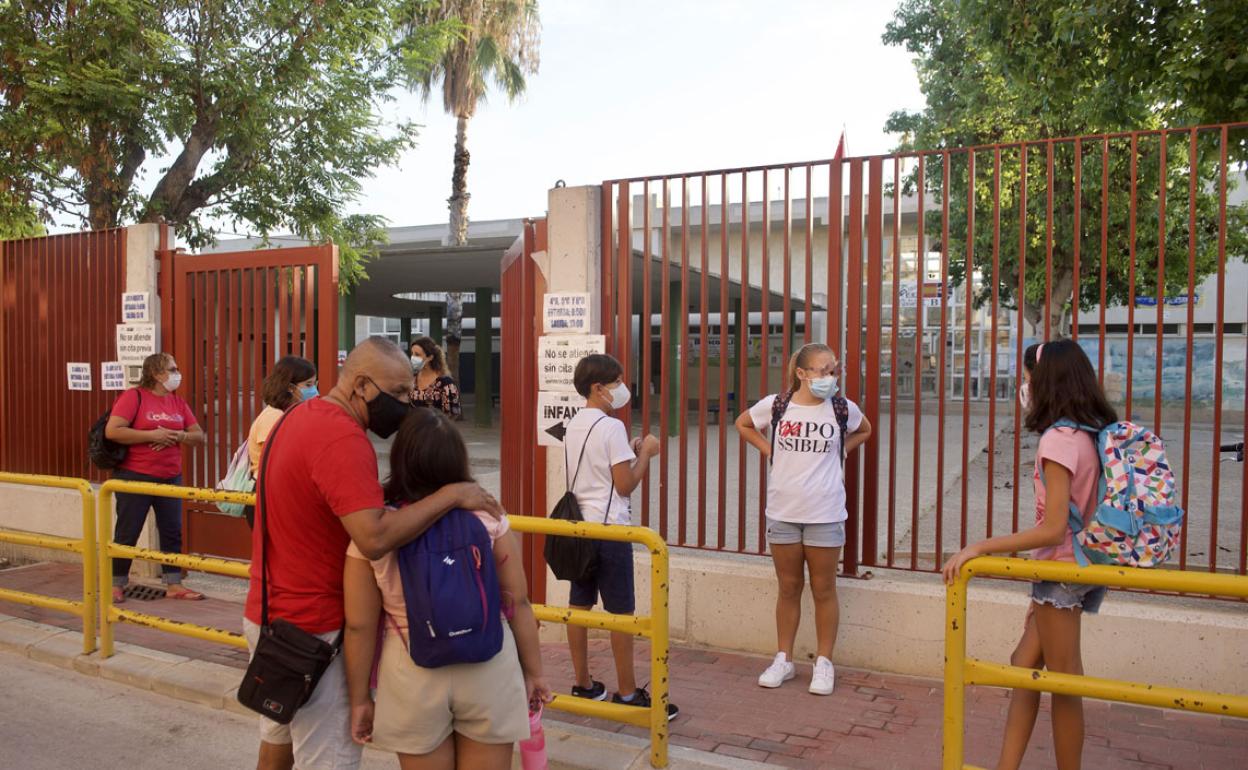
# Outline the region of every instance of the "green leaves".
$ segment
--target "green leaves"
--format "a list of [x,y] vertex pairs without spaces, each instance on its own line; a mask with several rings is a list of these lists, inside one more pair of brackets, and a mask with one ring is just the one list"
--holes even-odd
[[340,215],[377,167],[393,163],[415,141],[415,126],[409,121],[387,122],[378,117],[413,60],[434,61],[444,50],[454,24],[434,19],[413,23],[413,9],[429,5],[409,0],[320,0],[312,4],[295,0],[102,0],[82,3],[27,2],[0,3],[0,204],[0,229],[33,209],[42,221],[76,221],[95,229],[135,221],[170,221],[192,247],[212,240],[212,221],[224,221],[266,235],[281,229],[315,241],[339,241],[344,291],[363,273],[363,261],[376,246],[381,224],[376,218]]
[[[989,0],[903,0],[883,36],[884,42],[911,50],[927,104],[922,112],[894,112],[885,129],[900,134],[899,150],[951,148],[1090,134],[1243,120],[1248,98],[1248,64],[1242,52],[1248,33],[1248,15],[1235,0],[1165,0],[1143,4],[1101,0],[1030,0],[1024,4]],[[1002,186],[1001,297],[1021,302],[1032,321],[1042,317],[1048,235],[1047,191],[1053,187],[1052,261],[1055,322],[1060,320],[1076,284],[1084,306],[1098,302],[1102,224],[1106,229],[1107,299],[1115,304],[1132,301],[1127,273],[1134,252],[1138,294],[1155,295],[1162,254],[1160,230],[1161,187],[1166,193],[1164,283],[1168,292],[1185,291],[1189,250],[1198,280],[1217,266],[1219,153],[1214,133],[1200,135],[1194,166],[1196,227],[1190,233],[1188,136],[1175,134],[1168,142],[1164,185],[1160,165],[1160,141],[1155,137],[1142,139],[1138,149],[1134,250],[1131,241],[1130,146],[1124,139],[1111,141],[1107,161],[1109,184],[1102,190],[1100,142],[1085,142],[1083,156],[1076,159],[1072,142],[1056,146],[1052,179],[1048,179],[1043,144],[1029,148],[1026,219],[1019,216],[1021,171],[1017,148],[1003,157]],[[970,181],[964,154],[951,160],[950,243],[938,247],[948,252],[955,282],[964,280],[968,235],[981,266],[992,249],[991,151],[976,157],[975,232],[968,234],[967,186]],[[1227,255],[1242,259],[1248,255],[1248,210],[1229,206]],[[1248,158],[1248,131],[1232,130],[1228,150],[1232,163]],[[932,202],[940,189],[940,158],[929,158],[926,188]],[[1020,267],[1029,276],[1024,298],[1015,297]],[[1079,276],[1073,275],[1076,243],[1082,255]],[[929,235],[941,232],[939,219],[925,223]],[[1077,162],[1083,172],[1077,195],[1073,177]],[[981,299],[992,292],[989,280],[981,284]],[[1080,206],[1079,229],[1073,225],[1077,198]],[[1019,227],[1023,228],[1023,257],[1019,252]],[[906,190],[920,183],[912,173]],[[1108,212],[1102,223],[1102,197]]]

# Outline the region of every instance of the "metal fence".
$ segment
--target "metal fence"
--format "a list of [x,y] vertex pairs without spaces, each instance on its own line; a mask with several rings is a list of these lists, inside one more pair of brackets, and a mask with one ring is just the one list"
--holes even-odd
[[1240,264],[1248,250],[1248,210],[1242,190],[1248,147],[1248,122],[1223,125],[1096,135],[611,180],[602,184],[602,309],[609,350],[624,363],[636,397],[627,410],[634,429],[664,436],[659,461],[641,491],[639,519],[677,546],[755,554],[765,553],[766,465],[728,426],[738,413],[765,395],[782,390],[790,353],[806,341],[828,342],[846,362],[843,390],[870,418],[876,433],[848,464],[847,573],[874,566],[931,571],[957,546],[1031,523],[1029,482],[1035,437],[1024,434],[1016,393],[1018,363],[1028,343],[1068,335],[1083,344],[1119,414],[1151,426],[1167,439],[1188,516],[1179,567],[1248,573],[1248,474],[1218,449],[1245,433],[1244,361],[1248,356],[1248,277]]
[[[121,294],[125,291],[127,230],[117,229],[5,241],[0,241],[0,468],[5,471],[83,477],[98,480],[104,476],[87,461],[86,448],[87,430],[110,405],[116,394],[100,391],[100,362],[114,360],[115,325],[121,321]],[[66,364],[70,362],[89,364],[94,390],[69,390]]]

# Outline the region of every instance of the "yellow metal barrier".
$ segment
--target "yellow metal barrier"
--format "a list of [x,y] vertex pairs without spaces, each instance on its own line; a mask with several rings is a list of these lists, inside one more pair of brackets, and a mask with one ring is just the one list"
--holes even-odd
[[[523,516],[510,516],[511,527],[518,532],[640,543],[648,548],[651,558],[651,607],[650,616],[630,616],[534,605],[535,616],[540,620],[623,632],[651,639],[652,705],[649,710],[557,694],[550,707],[584,716],[607,719],[649,728],[651,735],[651,765],[657,768],[668,766],[668,730],[667,709],[669,698],[668,553],[666,543],[649,528],[570,522]],[[109,480],[100,487],[98,520],[99,536],[98,581],[102,589],[112,586],[112,558],[142,559],[193,570],[248,579],[248,563],[212,558],[168,553],[114,544],[111,535],[114,493],[131,493],[208,502],[236,502],[254,506],[254,495],[131,481]],[[244,648],[247,642],[239,634],[115,607],[112,603],[111,590],[103,590],[100,597],[101,618],[100,645],[101,657],[110,657],[114,650],[112,623],[125,622]]]
[[1006,687],[1243,718],[1248,718],[1248,697],[1050,672],[988,662],[966,658],[967,583],[974,577],[993,576],[1145,589],[1248,599],[1248,576],[1104,566],[1081,568],[1071,563],[982,556],[965,563],[956,581],[946,590],[943,770],[978,770],[964,763],[965,686],[970,685]]
[[572,536],[592,539],[641,543],[650,551],[651,573],[650,616],[633,616],[533,605],[538,620],[616,631],[647,637],[651,643],[652,705],[648,712],[633,706],[596,701],[564,695],[556,695],[550,707],[583,716],[612,720],[649,728],[651,735],[651,766],[662,769],[668,765],[669,639],[669,569],[667,545],[653,530],[641,527],[580,523],[525,516],[509,516],[512,529],[531,534]]
[[83,652],[89,654],[95,650],[98,594],[96,579],[95,498],[91,484],[84,479],[0,472],[0,482],[19,485],[77,490],[82,499],[82,537],[78,539],[0,529],[0,541],[17,545],[39,547],[83,554],[83,597],[81,601],[69,600],[21,591],[0,588],[0,600],[55,610],[82,618]]
[[207,502],[230,502],[254,505],[254,494],[219,491],[136,481],[109,480],[100,487],[98,524],[100,605],[101,610],[100,651],[102,657],[111,657],[114,651],[113,622],[125,622],[242,648],[247,646],[244,637],[240,634],[130,610],[120,609],[112,604],[112,558],[140,559],[197,571],[242,578],[249,578],[248,563],[223,559],[170,553],[120,545],[112,543],[113,497],[115,493],[129,493]]

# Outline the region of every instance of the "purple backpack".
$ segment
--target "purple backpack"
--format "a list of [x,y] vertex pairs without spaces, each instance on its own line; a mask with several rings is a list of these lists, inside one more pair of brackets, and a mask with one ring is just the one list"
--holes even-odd
[[489,533],[474,513],[461,509],[453,509],[437,521],[423,535],[396,551],[407,614],[409,655],[419,667],[433,668],[462,663],[478,663],[490,660],[502,649],[503,638],[500,591]]

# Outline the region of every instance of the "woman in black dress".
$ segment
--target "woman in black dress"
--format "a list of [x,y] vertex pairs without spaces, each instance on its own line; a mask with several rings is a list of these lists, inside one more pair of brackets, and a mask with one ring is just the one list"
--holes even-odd
[[413,393],[411,401],[413,405],[422,406],[438,409],[451,419],[457,421],[462,419],[459,388],[447,369],[444,353],[434,340],[426,336],[412,339],[409,348],[414,375]]

